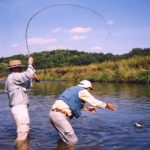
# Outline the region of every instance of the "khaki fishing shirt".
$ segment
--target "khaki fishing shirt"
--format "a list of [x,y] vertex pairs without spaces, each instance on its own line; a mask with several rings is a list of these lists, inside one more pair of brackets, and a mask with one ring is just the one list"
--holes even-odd
[[13,72],[9,74],[5,83],[5,91],[8,95],[9,99],[9,106],[12,107],[16,105],[24,104],[27,105],[29,104],[29,102],[27,94],[27,88],[29,88],[31,84],[31,80],[33,76],[33,75],[35,72],[35,70],[32,65],[28,65],[28,67],[26,71],[20,73],[18,72]]
[[[81,91],[78,93],[79,98],[85,102],[93,106],[101,108],[106,108],[106,103],[102,101],[97,99],[93,96],[92,96],[88,90],[85,89]],[[72,113],[68,105],[62,100],[56,100],[52,107],[52,110],[59,109],[57,110],[62,110],[63,113],[64,111],[67,115],[68,116],[72,116]]]

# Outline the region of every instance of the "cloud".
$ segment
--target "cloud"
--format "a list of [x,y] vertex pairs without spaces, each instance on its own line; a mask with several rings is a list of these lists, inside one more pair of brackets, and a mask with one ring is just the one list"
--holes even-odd
[[55,28],[51,31],[55,33],[62,31],[64,29],[61,27],[56,27],[58,28]]
[[85,28],[81,27],[77,27],[73,28],[69,30],[67,30],[71,33],[89,33],[92,29],[89,27]]
[[15,43],[10,46],[13,48],[19,47],[19,44],[17,43]]
[[106,22],[108,23],[106,24],[111,25],[115,23],[115,21],[114,20],[110,20]]
[[33,38],[29,38],[28,41],[31,45],[40,44],[38,45],[43,44],[50,44],[58,42],[56,41],[58,40],[54,38],[44,37],[31,37]]
[[92,51],[97,51],[102,50],[102,47],[98,46],[94,46],[93,48],[92,46]]
[[82,40],[87,38],[87,36],[83,35],[75,35],[71,37],[71,39],[76,40]]
[[63,31],[61,32],[66,32],[79,34],[83,34],[84,33],[85,34],[91,32],[92,29],[89,27],[86,28],[82,27],[76,27],[69,29],[64,29],[61,27],[56,27],[58,28],[54,28],[52,31],[53,33],[57,33]]

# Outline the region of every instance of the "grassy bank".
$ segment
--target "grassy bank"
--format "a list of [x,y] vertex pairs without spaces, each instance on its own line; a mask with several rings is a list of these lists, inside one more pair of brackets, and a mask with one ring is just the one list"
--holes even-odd
[[37,71],[39,75],[42,80],[72,80],[76,81],[77,80],[88,79],[92,81],[109,82],[135,82],[150,83],[150,56],[136,56],[127,59],[123,59],[114,61],[109,61],[101,63],[93,64],[85,66],[76,66],[64,67],[47,69],[41,70],[37,70]]

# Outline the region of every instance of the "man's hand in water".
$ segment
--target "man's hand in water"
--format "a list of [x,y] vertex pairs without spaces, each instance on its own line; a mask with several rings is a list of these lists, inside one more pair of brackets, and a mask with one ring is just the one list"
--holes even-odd
[[117,106],[111,103],[107,103],[106,108],[112,110],[113,111],[117,109]]
[[97,112],[96,107],[90,106],[84,106],[83,110],[86,110],[92,112],[96,112],[96,110]]

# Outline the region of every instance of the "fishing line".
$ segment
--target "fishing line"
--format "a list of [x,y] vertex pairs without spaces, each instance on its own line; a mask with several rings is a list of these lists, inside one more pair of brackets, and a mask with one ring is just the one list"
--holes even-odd
[[56,4],[47,6],[39,10],[31,16],[28,22],[27,23],[25,33],[25,37],[26,47],[28,55],[29,56],[31,52],[30,49],[30,47],[28,41],[28,33],[30,24],[33,19],[39,14],[45,10],[48,9],[55,7],[65,6],[69,6],[81,8],[90,12],[95,15],[100,19],[98,20],[103,20],[105,23],[107,27],[108,33],[108,35],[110,35],[110,31],[106,20],[101,14],[94,10],[90,8],[86,7],[82,5],[74,4],[63,3],[61,4]]

